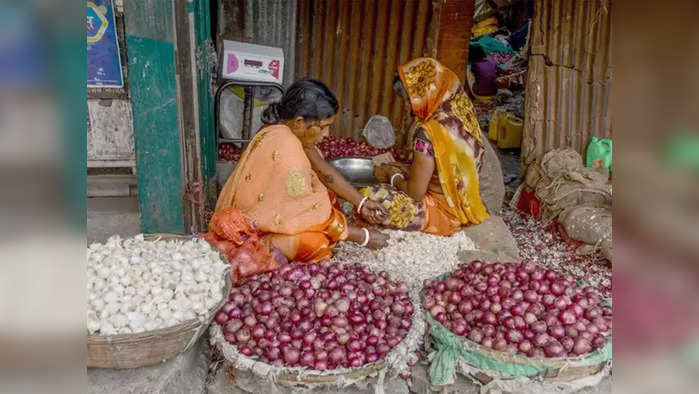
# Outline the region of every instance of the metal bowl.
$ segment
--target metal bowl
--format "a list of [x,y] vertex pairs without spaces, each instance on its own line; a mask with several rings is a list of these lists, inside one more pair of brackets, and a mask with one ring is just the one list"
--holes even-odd
[[355,187],[364,187],[374,184],[378,182],[373,174],[374,169],[374,165],[371,159],[355,157],[346,157],[332,160],[328,163],[337,170]]

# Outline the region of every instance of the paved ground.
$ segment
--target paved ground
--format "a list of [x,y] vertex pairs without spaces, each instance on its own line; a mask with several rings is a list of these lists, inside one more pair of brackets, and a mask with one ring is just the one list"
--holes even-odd
[[520,177],[520,163],[521,157],[519,149],[508,149],[506,150],[500,149],[494,146],[496,152],[500,160],[506,189],[505,200],[507,202],[521,182]]
[[118,234],[124,237],[134,235],[140,233],[140,218],[137,197],[96,197],[87,199],[87,238],[88,244],[97,241],[103,242],[111,235]]

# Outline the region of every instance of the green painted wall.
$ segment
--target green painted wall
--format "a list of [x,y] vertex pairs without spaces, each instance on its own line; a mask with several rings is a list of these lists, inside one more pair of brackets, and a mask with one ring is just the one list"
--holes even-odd
[[159,0],[126,0],[124,4],[126,39],[136,155],[138,192],[142,231],[148,233],[159,232],[180,233],[184,232],[182,195],[183,191],[177,100],[176,93],[173,37],[172,2]]
[[217,158],[214,121],[214,107],[213,94],[210,82],[210,69],[207,61],[213,49],[210,20],[210,0],[196,0],[192,3],[193,7],[195,30],[195,36],[198,65],[198,75],[199,111],[201,143],[201,156],[202,172],[206,186],[206,193],[210,210],[213,210],[217,193],[216,184],[216,162]]

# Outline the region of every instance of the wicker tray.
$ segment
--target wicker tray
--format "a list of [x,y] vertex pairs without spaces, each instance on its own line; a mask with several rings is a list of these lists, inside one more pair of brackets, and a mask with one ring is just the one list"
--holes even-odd
[[[167,360],[185,351],[197,341],[208,327],[217,312],[226,301],[232,285],[230,270],[226,269],[223,274],[225,282],[220,302],[210,310],[208,315],[203,324],[198,319],[191,319],[172,327],[133,334],[121,334],[108,336],[92,335],[87,336],[87,367],[127,369],[153,365]],[[191,237],[169,234],[151,234],[144,237],[149,240],[161,239],[166,240],[191,240]]]

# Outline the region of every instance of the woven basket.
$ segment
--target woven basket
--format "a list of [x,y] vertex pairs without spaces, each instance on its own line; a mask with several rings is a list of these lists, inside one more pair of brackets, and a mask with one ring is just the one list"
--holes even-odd
[[410,290],[410,298],[416,311],[413,315],[412,325],[406,337],[383,358],[373,363],[369,363],[355,368],[344,368],[322,372],[299,367],[278,367],[252,357],[245,356],[237,351],[237,347],[225,341],[221,327],[212,323],[209,334],[211,344],[221,355],[225,360],[233,380],[238,370],[252,372],[258,379],[270,379],[281,386],[294,388],[302,391],[309,388],[320,388],[329,389],[343,387],[352,382],[356,382],[391,371],[395,372],[399,353],[412,353],[420,346],[425,330],[425,325],[420,305],[420,297],[418,293]]
[[[582,362],[583,358],[587,356],[571,357],[544,358],[532,357],[495,350],[491,348],[483,346],[463,336],[456,336],[462,341],[462,345],[470,351],[484,355],[505,363],[514,364],[524,366],[548,366],[551,367],[530,378],[536,378],[546,382],[570,382],[594,375],[604,370],[609,362],[605,361],[593,364]],[[473,376],[483,383],[487,383],[491,380],[496,377],[488,371],[483,370]],[[429,324],[440,324],[431,316],[429,311],[425,311],[426,316]],[[446,279],[450,274],[444,274],[435,279],[439,280]],[[421,297],[424,301],[424,288]]]
[[[115,368],[119,369],[134,368],[152,365],[165,361],[189,349],[201,336],[208,327],[217,312],[226,301],[232,285],[230,270],[226,269],[223,274],[225,283],[219,303],[208,311],[209,313],[203,323],[197,319],[192,319],[171,327],[134,334],[121,334],[108,336],[94,335],[87,335],[87,366],[99,368]],[[191,240],[191,237],[169,234],[151,234],[144,237],[148,240]]]

